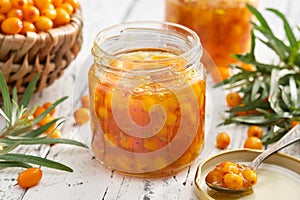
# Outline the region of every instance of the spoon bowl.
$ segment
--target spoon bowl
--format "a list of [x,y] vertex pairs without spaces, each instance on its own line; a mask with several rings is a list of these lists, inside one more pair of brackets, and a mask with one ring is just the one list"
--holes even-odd
[[[288,132],[277,142],[269,148],[260,154],[250,163],[249,167],[254,170],[256,170],[259,166],[266,158],[280,150],[294,143],[299,140],[300,140],[300,125],[297,125]],[[251,187],[247,188],[235,189],[233,189],[222,187],[218,185],[207,182],[205,178],[205,184],[212,189],[219,191],[231,193],[242,193],[244,192],[252,189]]]

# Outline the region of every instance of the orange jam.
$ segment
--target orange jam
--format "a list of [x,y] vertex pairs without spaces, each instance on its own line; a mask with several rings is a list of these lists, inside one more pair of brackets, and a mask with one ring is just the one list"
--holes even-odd
[[[229,64],[238,63],[238,62],[233,56],[233,54],[242,54],[248,51],[250,47],[251,35],[250,31],[251,27],[250,21],[252,17],[251,13],[246,6],[248,3],[256,6],[259,0],[166,0],[166,20],[184,25],[194,30],[199,35],[202,44],[220,70],[219,71],[223,79],[228,77],[230,73],[228,69]],[[252,66],[245,65],[244,68],[249,68]]]
[[198,156],[202,148],[204,140],[205,94],[205,77],[200,75],[202,68],[189,69],[185,59],[170,52],[152,49],[141,49],[118,54],[112,61],[107,61],[107,68],[98,64],[92,66],[89,73],[89,80],[93,137],[92,142],[92,149],[97,159],[107,166],[121,172],[138,176],[155,177],[173,174],[185,167]]

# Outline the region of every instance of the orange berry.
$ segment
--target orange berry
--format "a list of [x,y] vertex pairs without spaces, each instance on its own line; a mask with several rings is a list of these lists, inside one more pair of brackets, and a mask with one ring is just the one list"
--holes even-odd
[[223,180],[225,187],[232,189],[237,190],[241,189],[243,186],[243,181],[242,177],[236,174],[233,174],[229,173],[225,175],[224,174]]
[[0,25],[6,18],[5,14],[0,13]]
[[247,169],[243,171],[242,174],[243,177],[245,181],[244,186],[247,188],[251,187],[256,184],[258,179],[257,175],[255,171],[251,169]]
[[216,144],[219,149],[225,149],[229,146],[230,142],[230,137],[228,133],[224,132],[221,132],[217,135],[216,140]]
[[47,17],[43,16],[40,16],[35,23],[36,28],[38,32],[46,31],[51,29],[53,27],[53,23],[52,20]]
[[77,0],[65,0],[62,2],[66,3],[70,3],[74,9],[74,11],[79,8],[79,1]]
[[39,10],[34,6],[28,6],[24,8],[23,11],[23,18],[27,21],[34,22],[39,18],[40,14]]
[[73,14],[74,10],[73,6],[69,3],[63,3],[60,7],[66,10],[70,16]]
[[60,130],[56,129],[48,136],[51,138],[61,138],[62,136],[62,134]]
[[41,16],[43,16],[47,17],[52,20],[54,20],[56,18],[57,14],[55,9],[46,9],[41,12]]
[[52,4],[56,7],[59,7],[63,2],[63,0],[52,0]]
[[[43,104],[43,108],[47,109],[53,104],[51,102],[47,102]],[[49,114],[52,115],[55,113],[56,109],[55,108],[52,110],[51,111]]]
[[47,9],[51,7],[51,0],[34,0],[34,2],[37,8],[41,11],[45,9]]
[[55,27],[61,26],[69,23],[71,19],[70,15],[69,14],[65,9],[61,8],[56,8],[57,15],[53,22],[54,22]]
[[291,121],[291,125],[290,123],[291,128],[295,127],[296,125],[300,124],[300,121]]
[[27,0],[27,6],[33,6],[34,4],[34,0]]
[[6,13],[11,9],[12,5],[10,0],[0,0],[0,13]]
[[244,148],[256,149],[260,149],[259,150],[263,148],[263,146],[262,142],[259,138],[251,136],[252,137],[248,137],[245,142],[244,144]]
[[82,107],[87,108],[89,108],[89,96],[87,95],[83,96],[82,96],[80,100],[81,102]]
[[232,73],[231,70],[231,68],[227,67],[218,67],[218,70],[222,80],[224,80],[230,77]]
[[35,118],[42,114],[46,109],[44,107],[38,106],[35,111],[33,115]]
[[28,168],[20,173],[17,180],[19,186],[25,189],[32,187],[38,184],[40,181],[42,177],[42,170],[39,168]]
[[234,107],[240,104],[242,100],[241,95],[240,97],[239,93],[235,92],[233,92],[226,95],[226,101],[228,106],[230,107]]
[[3,21],[1,25],[2,31],[3,33],[8,34],[17,34],[21,32],[22,28],[22,22],[19,18],[15,17],[10,17],[12,18],[8,18]]
[[25,34],[24,35],[28,32],[36,32],[36,29],[33,23],[32,22],[24,21],[23,22],[23,28],[22,26],[21,34]]
[[15,9],[11,9],[7,14],[7,18],[16,17],[20,19],[21,20],[23,20],[23,11],[20,9],[13,8]]
[[81,108],[77,109],[74,113],[74,117],[76,124],[81,125],[82,125],[88,122],[90,117],[89,109],[85,108]]
[[11,0],[12,6],[15,8],[24,9],[22,8],[26,7],[28,2],[26,1],[28,0]]
[[263,131],[261,127],[253,125],[249,127],[247,132],[248,136],[249,137],[253,136],[261,139],[263,135]]

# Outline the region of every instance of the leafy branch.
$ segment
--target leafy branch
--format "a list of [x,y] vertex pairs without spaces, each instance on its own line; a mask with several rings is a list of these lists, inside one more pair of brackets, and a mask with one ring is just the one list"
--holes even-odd
[[[269,131],[264,136],[262,140],[265,145],[276,141],[282,137],[291,127],[292,122],[300,122],[300,40],[297,38],[285,16],[278,10],[270,8],[266,10],[271,12],[281,19],[283,24],[283,28],[286,36],[286,42],[276,36],[263,16],[257,9],[248,4],[248,8],[256,18],[258,22],[251,22],[253,26],[251,34],[252,34],[251,48],[250,52],[243,54],[236,54],[235,57],[243,63],[251,64],[257,68],[253,71],[247,71],[239,66],[233,65],[238,71],[236,74],[220,83],[216,84],[216,87],[224,86],[226,90],[237,89],[243,97],[242,104],[228,110],[229,115],[225,120],[225,124],[237,123],[262,125],[268,127]],[[261,42],[274,52],[278,56],[278,61],[271,63],[262,63],[257,60],[255,54],[256,42],[257,40]],[[242,112],[246,113],[246,115],[238,115]],[[300,30],[297,29],[298,34]]]
[[14,87],[12,91],[12,95],[10,96],[8,88],[2,73],[0,70],[0,89],[2,94],[3,104],[3,109],[0,108],[0,114],[6,122],[5,127],[0,132],[0,169],[11,167],[19,167],[28,168],[32,166],[29,164],[34,164],[50,168],[71,172],[73,171],[70,167],[52,160],[36,156],[12,153],[10,152],[21,145],[31,145],[68,144],[86,148],[86,145],[74,140],[61,138],[50,138],[51,133],[48,135],[44,135],[45,131],[57,123],[56,129],[63,121],[59,117],[42,126],[37,126],[37,123],[44,119],[54,108],[68,98],[67,97],[63,97],[54,102],[51,106],[38,116],[35,118],[32,117],[36,109],[36,107],[32,109],[27,108],[33,94],[39,75],[36,75],[28,85],[28,86],[20,101],[19,101],[16,88]]

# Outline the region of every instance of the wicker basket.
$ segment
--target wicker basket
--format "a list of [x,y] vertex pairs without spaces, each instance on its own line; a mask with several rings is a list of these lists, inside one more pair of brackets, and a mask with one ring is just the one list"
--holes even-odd
[[64,70],[78,54],[82,44],[82,27],[83,23],[82,16],[80,9],[79,8],[72,16],[71,22],[67,25],[52,29],[46,32],[39,33],[39,34],[32,32],[28,32],[26,36],[17,34],[15,35],[6,35],[0,34],[0,69],[4,75],[6,81],[10,91],[16,86],[18,94],[22,95],[24,92],[28,84],[37,72],[41,74],[40,75],[35,92],[37,92],[52,84],[56,79],[62,76]]

